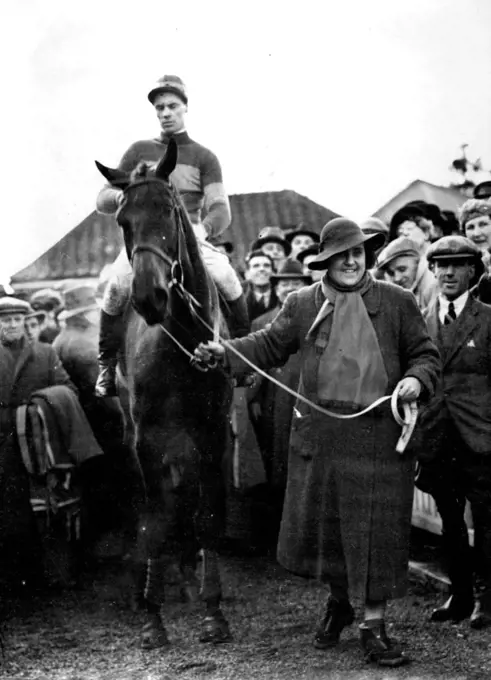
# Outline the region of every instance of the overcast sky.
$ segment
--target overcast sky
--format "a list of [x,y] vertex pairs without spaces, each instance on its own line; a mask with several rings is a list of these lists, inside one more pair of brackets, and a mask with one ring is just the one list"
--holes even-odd
[[481,156],[485,165],[491,169],[491,0],[260,0],[236,1],[88,0],[2,0],[0,11],[0,52],[4,85],[2,139],[3,248],[0,253],[0,281],[37,257],[92,211],[101,180],[92,161],[115,165],[131,142],[158,134],[158,125],[146,95],[154,80],[166,73],[178,74],[186,81],[189,92],[188,130],[193,138],[212,149],[220,158],[228,193],[293,189],[336,211],[358,219],[370,214],[416,177],[444,185],[450,181],[449,164],[460,153],[459,144],[468,143],[470,157]]

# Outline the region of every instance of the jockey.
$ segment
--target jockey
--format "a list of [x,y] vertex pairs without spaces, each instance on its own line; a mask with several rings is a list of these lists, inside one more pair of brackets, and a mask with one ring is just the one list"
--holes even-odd
[[[232,335],[243,335],[249,331],[249,323],[243,290],[239,279],[226,256],[208,242],[208,238],[217,238],[230,224],[231,216],[228,198],[223,185],[221,168],[217,157],[210,151],[190,138],[185,128],[185,117],[188,101],[185,85],[178,76],[167,75],[159,79],[147,96],[154,107],[161,127],[160,136],[154,139],[139,141],[130,146],[121,159],[119,169],[130,172],[142,161],[155,164],[164,156],[169,138],[174,137],[178,147],[178,162],[170,178],[179,192],[194,228],[205,265],[229,306]],[[122,334],[122,315],[129,296],[131,269],[124,247],[113,265],[113,274],[106,288],[102,303],[99,349],[99,375],[95,389],[97,395],[102,397],[115,395],[115,371]],[[106,184],[97,197],[97,211],[108,214],[115,213],[124,197],[122,191]],[[200,218],[203,206],[206,213],[205,219]]]

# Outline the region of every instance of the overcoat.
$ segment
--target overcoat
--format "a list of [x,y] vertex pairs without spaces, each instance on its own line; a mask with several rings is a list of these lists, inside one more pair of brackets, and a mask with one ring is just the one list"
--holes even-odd
[[[265,464],[271,486],[280,493],[280,497],[286,486],[286,476],[290,433],[295,397],[278,386],[262,377],[258,382],[258,387],[251,401],[257,401],[261,407],[261,415],[259,419],[260,439],[260,444],[263,448],[263,454],[266,458]],[[271,376],[293,390],[297,390],[300,376],[300,353],[290,356],[285,365],[270,370]],[[253,331],[264,328],[271,323],[280,310],[280,305],[257,318],[251,325]]]
[[491,454],[491,308],[470,295],[461,313],[451,327],[453,334],[451,346],[446,349],[441,341],[438,300],[434,301],[426,311],[424,315],[429,331],[442,356],[442,374],[433,397],[422,415],[422,426],[420,430],[422,443],[419,455],[421,460],[427,462],[434,460],[441,452],[445,433],[445,425],[449,419],[453,422],[467,446],[476,453]]
[[99,327],[93,324],[89,324],[80,314],[67,319],[66,325],[53,342],[53,347],[57,352],[67,372],[79,391],[80,402],[96,438],[103,450],[105,455],[93,460],[81,470],[86,505],[90,508],[94,535],[109,530],[118,530],[123,526],[131,527],[136,521],[134,508],[138,506],[139,499],[143,494],[140,468],[133,448],[125,442],[125,422],[119,399],[100,399],[95,396],[94,389],[98,373],[98,359]]
[[32,392],[54,385],[65,385],[75,390],[54,349],[48,344],[36,342],[26,343],[16,359],[9,349],[0,344],[0,571],[11,569],[23,569],[29,566],[25,561],[32,560],[34,526],[30,503],[29,482],[14,435],[15,407],[27,402]]
[[[364,416],[348,421],[329,418],[298,400],[292,426],[288,466],[288,480],[278,547],[278,560],[291,572],[328,581],[347,577],[350,598],[357,600],[382,600],[402,596],[406,591],[409,540],[414,484],[414,457],[409,447],[402,456],[394,451],[400,432],[386,403]],[[439,353],[429,335],[413,294],[389,283],[375,281],[363,299],[379,343],[388,378],[387,394],[391,394],[402,377],[416,377],[422,384],[422,401],[432,396],[440,367]],[[321,283],[316,283],[289,295],[281,311],[269,327],[231,343],[248,359],[263,369],[283,364],[296,351],[301,351],[301,376],[299,392],[317,404],[317,376],[320,356],[315,347],[315,334],[308,333],[324,301]],[[234,373],[245,371],[247,366],[232,352],[227,349],[226,362]]]

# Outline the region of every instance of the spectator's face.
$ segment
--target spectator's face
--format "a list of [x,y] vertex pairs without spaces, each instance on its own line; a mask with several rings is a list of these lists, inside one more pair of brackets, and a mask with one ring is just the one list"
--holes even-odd
[[21,314],[6,314],[4,315],[0,315],[0,333],[2,341],[9,343],[19,340],[25,336],[25,326],[24,328],[25,315]]
[[310,270],[307,265],[317,256],[314,254],[306,256],[303,260],[303,273],[312,277],[313,282],[319,281],[322,279],[324,272],[321,270]]
[[267,257],[255,256],[249,262],[245,277],[251,283],[255,286],[265,286],[269,284],[272,271],[272,265],[270,259]]
[[295,259],[300,252],[306,249],[315,243],[313,238],[307,234],[299,234],[292,239],[291,244],[292,249],[291,254],[291,258]]
[[185,115],[187,111],[187,106],[177,95],[167,92],[156,96],[153,103],[159,122],[164,133],[168,135],[178,132],[184,128],[185,124]]
[[468,261],[460,259],[444,259],[435,261],[434,270],[441,294],[449,300],[454,300],[469,289],[470,283],[475,274],[475,266]]
[[400,256],[391,261],[385,268],[384,273],[386,280],[395,284],[405,289],[410,290],[415,282],[419,261],[415,256]]
[[33,317],[25,320],[25,328],[26,334],[28,338],[31,342],[38,341],[40,332],[41,332],[41,328],[40,321],[38,317]]
[[277,296],[282,305],[288,294],[299,289],[303,288],[306,284],[304,280],[296,278],[296,279],[279,279],[275,287]]
[[343,286],[352,287],[358,284],[362,278],[366,270],[366,256],[364,246],[360,245],[349,249],[331,257],[328,261],[327,273],[334,283]]
[[283,246],[279,243],[273,241],[267,242],[261,247],[261,250],[275,261],[280,261],[285,259],[285,251]]
[[465,225],[465,236],[474,242],[482,251],[486,251],[491,245],[491,217],[488,215],[481,215],[469,220]]
[[397,232],[399,236],[403,236],[410,239],[421,247],[422,245],[430,240],[430,225],[429,221],[422,218],[414,218],[414,220],[408,220],[399,225]]

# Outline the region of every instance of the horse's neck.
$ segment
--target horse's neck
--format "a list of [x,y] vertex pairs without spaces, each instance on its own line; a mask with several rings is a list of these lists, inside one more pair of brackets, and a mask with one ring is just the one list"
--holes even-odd
[[182,297],[177,289],[173,289],[171,304],[171,317],[175,319],[180,327],[185,327],[188,331],[192,330],[197,336],[206,335],[206,327],[196,317],[197,313],[206,324],[211,324],[213,316],[213,283],[206,269],[200,254],[198,245],[193,233],[193,240],[189,239],[187,243],[187,251],[181,262],[183,274],[183,288],[199,303],[199,307],[194,310],[196,314],[191,311],[192,302]]

